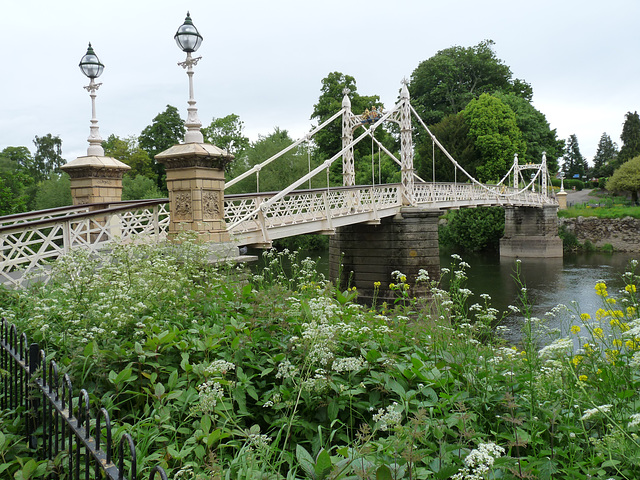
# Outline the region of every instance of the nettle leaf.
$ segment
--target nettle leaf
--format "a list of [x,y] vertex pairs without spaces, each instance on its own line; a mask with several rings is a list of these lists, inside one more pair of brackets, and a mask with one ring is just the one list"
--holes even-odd
[[296,445],[296,457],[300,465],[306,473],[308,477],[315,480],[315,463],[313,458],[305,448],[300,445]]

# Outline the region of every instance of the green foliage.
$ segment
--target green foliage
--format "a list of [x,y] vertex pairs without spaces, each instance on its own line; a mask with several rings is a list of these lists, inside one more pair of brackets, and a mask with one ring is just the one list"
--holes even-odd
[[617,144],[611,140],[611,138],[604,132],[601,137],[593,160],[594,164],[591,176],[598,178],[603,177],[610,177],[617,162],[618,151]]
[[566,150],[563,159],[562,171],[564,172],[566,178],[571,179],[577,175],[579,180],[587,175],[588,165],[586,159],[581,155],[577,138],[575,134],[573,134],[566,140]]
[[532,88],[520,79],[512,79],[512,71],[496,55],[493,49],[494,41],[485,40],[473,47],[454,46],[438,52],[433,57],[420,63],[412,74],[409,89],[413,105],[420,116],[428,125],[439,122],[445,117],[462,111],[470,101],[484,93],[511,92],[529,101],[531,100]]
[[[154,117],[152,124],[144,128],[138,139],[139,146],[148,153],[149,157],[153,159],[157,154],[162,152],[179,143],[183,140],[186,131],[184,123],[176,107],[167,104],[166,110]],[[158,186],[161,190],[166,191],[166,184],[164,166],[156,161],[154,167]]]
[[526,151],[525,156],[520,158],[521,163],[529,163],[540,164],[544,152],[546,156],[549,172],[554,173],[558,171],[558,159],[562,156],[564,149],[564,142],[558,139],[556,129],[551,129],[549,124],[544,114],[539,111],[526,99],[513,93],[506,94],[498,92],[494,95],[511,108],[515,115],[517,125],[522,134],[523,139],[526,145]]
[[48,134],[42,137],[36,136],[34,140],[36,151],[33,157],[33,163],[29,169],[31,176],[38,182],[49,178],[54,173],[60,173],[60,168],[65,162],[61,155],[62,147],[62,141],[58,136],[54,136]]
[[39,210],[71,205],[73,201],[71,193],[71,184],[69,175],[65,173],[52,174],[50,178],[42,182],[38,187],[35,199],[35,209]]
[[[356,82],[354,78],[339,72],[331,72],[322,81],[321,94],[310,118],[319,125],[341,109],[345,88],[349,89],[352,113],[360,115],[366,110],[375,107],[380,110],[384,107],[377,95],[363,96],[357,92]],[[338,118],[314,136],[316,148],[314,152],[317,165],[338,153],[342,148],[342,121]],[[357,173],[367,161],[364,157],[372,155],[371,140],[363,140],[354,147],[355,169]],[[374,136],[393,152],[395,143],[391,135],[384,125],[379,125],[375,130]],[[332,185],[342,185],[342,163],[338,160],[332,164],[330,180]],[[354,138],[361,134],[361,130],[357,129],[354,133]],[[373,152],[378,152],[376,147]],[[366,184],[371,182],[367,179]]]
[[134,178],[140,175],[147,177],[157,182],[157,176],[154,170],[154,163],[147,152],[141,148],[136,137],[132,136],[122,139],[112,134],[102,144],[106,156],[113,157],[132,168],[125,173],[125,176]]
[[[110,410],[116,445],[125,430],[133,435],[138,449],[138,478],[147,478],[151,466],[159,462],[173,478],[350,479],[469,478],[486,474],[491,478],[636,478],[640,472],[637,433],[640,422],[636,399],[640,350],[635,334],[638,303],[636,261],[625,277],[626,287],[617,302],[609,298],[605,284],[595,286],[604,303],[593,315],[561,306],[548,313],[570,330],[555,334],[544,326],[544,319],[532,318],[526,288],[520,284],[521,297],[517,305],[508,308],[524,318],[522,346],[508,348],[495,336],[492,326],[502,318],[486,297],[470,306],[471,292],[464,288],[467,266],[457,255],[442,273],[450,288],[423,278],[431,302],[425,307],[407,296],[394,310],[369,311],[351,303],[357,290],[338,292],[317,275],[311,260],[296,261],[295,254],[265,252],[266,266],[259,275],[237,274],[234,268],[215,269],[203,263],[203,249],[185,238],[179,246],[117,246],[110,257],[96,258],[79,251],[54,264],[49,285],[32,284],[26,291],[0,292],[1,314],[43,345],[78,387],[87,387],[93,400]],[[15,460],[21,454],[9,453],[0,464],[42,475],[47,465]],[[407,290],[402,273],[393,272],[401,293]],[[575,353],[574,338],[583,348]],[[293,267],[286,271],[283,255]],[[2,437],[10,433],[3,422]],[[0,455],[7,451],[0,439]],[[542,338],[549,344],[539,349]]]
[[206,143],[209,143],[229,152],[231,154],[237,157],[241,155],[249,147],[250,141],[243,133],[244,123],[237,114],[231,114],[220,118],[213,118],[209,126],[202,128],[202,132]]
[[6,147],[0,154],[0,215],[8,215],[27,211],[33,207],[33,195],[36,186],[34,180],[28,173],[21,160],[23,152],[26,152],[27,158],[31,158],[26,147]]
[[[291,150],[270,164],[260,170],[258,180],[254,175],[227,189],[227,193],[234,193],[280,191],[309,172],[309,164],[310,156],[305,147],[301,146],[299,148]],[[246,170],[262,162],[294,143],[286,130],[282,130],[276,127],[272,133],[266,136],[259,136],[258,140],[253,142],[241,158]],[[241,173],[239,168],[234,168],[230,174]],[[317,166],[312,163],[311,170]],[[308,185],[303,185],[299,188],[306,188]],[[323,184],[326,186],[326,179]]]
[[441,225],[439,229],[439,240],[442,245],[459,248],[465,251],[473,252],[487,250],[497,250],[499,246],[499,241],[504,233],[504,210],[500,207],[482,207],[474,209],[465,209],[449,211],[446,216],[446,225]]
[[156,182],[148,177],[141,175],[137,175],[134,179],[129,176],[124,176],[122,183],[123,187],[122,192],[122,200],[154,199],[163,198],[164,194],[157,186]]
[[617,167],[640,154],[640,117],[637,112],[627,112],[621,135],[622,145],[615,166]]
[[622,164],[614,173],[611,178],[607,181],[606,186],[607,189],[614,192],[627,192],[631,194],[633,203],[638,202],[638,190],[640,190],[640,156],[638,156]]
[[526,151],[526,145],[522,138],[522,134],[517,126],[515,115],[511,109],[496,97],[483,93],[478,99],[472,99],[462,113],[465,121],[469,126],[469,136],[474,140],[476,149],[480,158],[480,163],[476,169],[477,179],[482,182],[492,182],[497,183],[507,172],[513,162],[513,158],[516,153],[523,158]]
[[[462,114],[448,115],[440,122],[430,127],[431,132],[460,165],[470,174],[475,177],[477,167],[481,161],[479,154],[475,146],[475,141],[469,133],[469,125]],[[435,181],[444,182],[453,182],[456,178],[455,167],[442,151],[430,141],[417,142],[414,163],[417,174],[426,181],[432,181],[434,177],[434,163],[435,165]]]

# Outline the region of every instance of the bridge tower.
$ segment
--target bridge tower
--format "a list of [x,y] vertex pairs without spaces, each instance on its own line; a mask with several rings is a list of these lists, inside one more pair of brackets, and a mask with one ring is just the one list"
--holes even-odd
[[411,115],[409,91],[407,86],[408,81],[403,79],[403,86],[401,92],[401,105],[399,113],[399,121],[401,133],[401,178],[404,201],[405,205],[415,205],[414,188],[414,176],[413,153]]
[[351,110],[351,102],[349,96],[350,90],[346,87],[343,91],[344,96],[342,103],[343,110],[342,117],[342,147],[343,151],[342,158],[343,186],[351,186],[355,185],[354,150],[353,145],[349,146],[353,140],[353,132],[357,124]]

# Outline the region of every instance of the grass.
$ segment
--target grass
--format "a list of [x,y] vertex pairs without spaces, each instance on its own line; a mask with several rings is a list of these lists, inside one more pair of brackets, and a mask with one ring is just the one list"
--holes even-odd
[[[531,316],[526,286],[522,284],[520,302],[501,313],[492,308],[488,295],[476,299],[464,286],[469,266],[457,255],[443,272],[451,287],[445,292],[423,272],[419,279],[430,290],[430,302],[411,297],[412,286],[401,272],[393,272],[395,303],[366,308],[355,303],[357,289],[338,290],[316,273],[314,262],[287,251],[265,253],[266,268],[257,276],[230,266],[219,270],[201,263],[201,246],[186,239],[179,248],[119,247],[100,261],[78,251],[55,264],[50,284],[23,291],[3,291],[0,300],[1,314],[44,345],[73,380],[76,394],[83,385],[95,401],[108,409],[115,427],[115,443],[126,430],[135,438],[138,454],[138,477],[145,478],[154,464],[161,464],[173,479],[410,479],[637,478],[640,473],[640,401],[640,322],[637,318],[636,262],[624,276],[626,289],[609,294],[605,284],[595,286],[603,302],[596,312],[583,312],[569,300],[540,319]],[[501,341],[495,326],[507,313],[523,318],[523,344],[512,346]],[[567,332],[549,332],[544,321],[563,315],[571,327]],[[293,264],[292,272],[283,268],[285,258]],[[554,340],[542,348],[541,338]]]
[[640,206],[623,206],[601,207],[597,206],[582,205],[578,206],[573,206],[566,209],[558,211],[558,216],[566,218],[576,218],[581,216],[586,217],[593,217],[611,219],[619,219],[627,217],[640,218]]

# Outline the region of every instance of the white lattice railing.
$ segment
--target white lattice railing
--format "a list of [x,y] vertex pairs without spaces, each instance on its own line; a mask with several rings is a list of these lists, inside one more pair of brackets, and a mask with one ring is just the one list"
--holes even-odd
[[35,273],[39,270],[46,269],[46,265],[73,248],[84,248],[93,252],[98,251],[114,240],[131,241],[138,237],[147,241],[157,241],[165,237],[170,222],[167,199],[136,202],[105,209],[51,217],[43,210],[37,220],[23,221],[0,226],[0,281],[5,284],[20,285],[27,277],[24,273]]
[[430,204],[437,208],[445,209],[455,207],[493,205],[541,206],[547,204],[555,203],[555,199],[549,197],[543,194],[526,189],[522,190],[504,186],[481,185],[468,183],[415,183],[414,188],[414,196],[417,204],[424,206]]
[[277,192],[260,194],[238,195],[225,195],[225,220],[228,225],[232,225],[230,232],[237,241],[251,243],[268,243],[272,240],[293,234],[309,233],[330,230],[343,224],[377,220],[382,216],[394,214],[402,204],[399,184],[372,187],[355,187],[294,191],[275,202],[266,206],[266,202],[275,196]]

